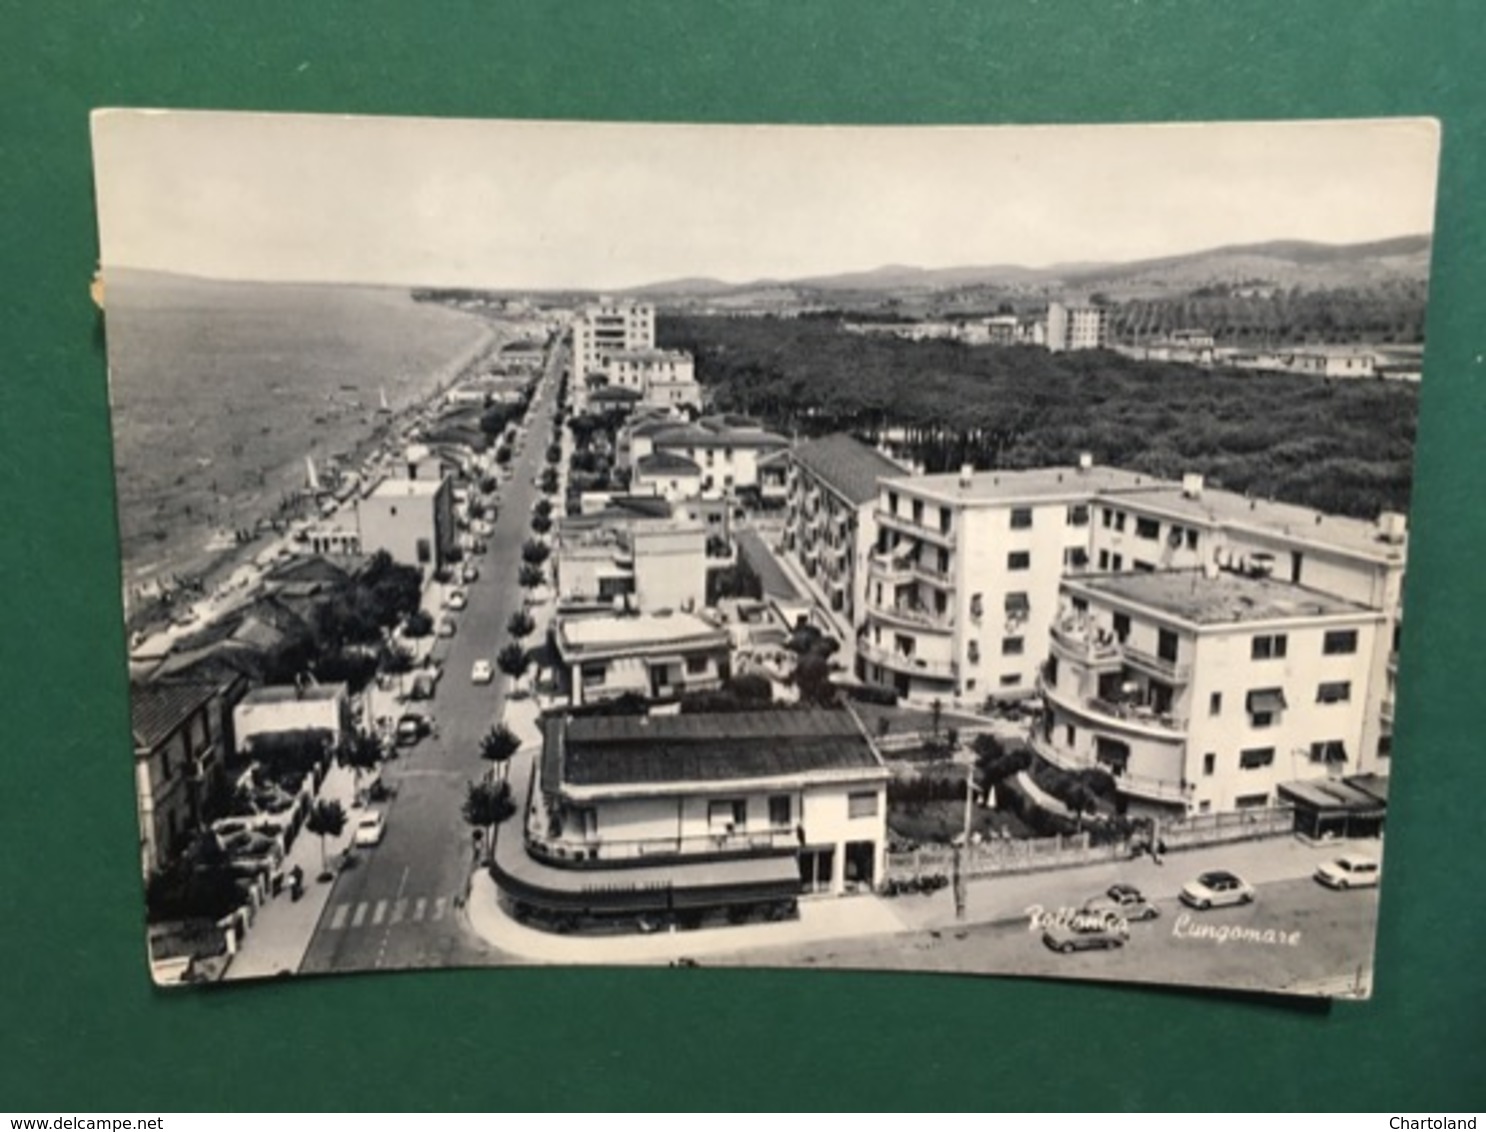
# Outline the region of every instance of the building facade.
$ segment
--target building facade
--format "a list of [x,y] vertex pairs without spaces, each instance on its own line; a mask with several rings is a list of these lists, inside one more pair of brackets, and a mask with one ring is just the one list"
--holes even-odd
[[606,373],[610,387],[637,392],[641,404],[658,408],[700,410],[702,402],[701,388],[695,378],[694,361],[689,353],[677,350],[642,349],[615,351],[607,355]]
[[384,550],[396,563],[418,567],[429,576],[447,563],[456,537],[452,495],[452,482],[448,479],[413,479],[390,477],[383,480],[357,501],[357,523],[361,552],[371,555]]
[[649,613],[667,609],[689,611],[705,606],[708,531],[704,523],[670,520],[631,520],[619,525],[595,524],[566,520],[559,527],[554,565],[559,611],[583,607],[615,609],[622,608]]
[[226,722],[223,701],[218,684],[180,681],[143,685],[130,689],[137,807],[141,834],[141,865],[145,878],[170,863],[189,843],[191,837],[200,829],[209,801],[225,780]]
[[557,663],[556,678],[561,693],[573,707],[630,695],[653,701],[675,701],[688,692],[717,690],[730,674],[730,636],[726,629],[690,612],[664,614],[559,616],[556,620],[550,638]]
[[606,373],[609,355],[622,351],[651,350],[655,345],[655,310],[653,305],[627,302],[600,302],[584,307],[576,313],[571,324],[573,389],[576,403],[584,396],[589,375]]
[[1102,348],[1107,342],[1108,318],[1107,311],[1100,307],[1091,305],[1067,305],[1055,302],[1049,304],[1046,320],[1046,348],[1054,352]]

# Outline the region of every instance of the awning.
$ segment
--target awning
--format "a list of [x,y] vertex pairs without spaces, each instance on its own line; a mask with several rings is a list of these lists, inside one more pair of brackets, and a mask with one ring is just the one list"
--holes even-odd
[[1386,808],[1375,798],[1339,780],[1320,779],[1279,784],[1279,793],[1304,806],[1320,811],[1362,817],[1383,817]]
[[1347,755],[1345,744],[1339,739],[1318,744],[1317,754],[1321,762],[1329,764],[1343,764],[1347,762]]
[[1004,606],[1006,613],[1024,613],[1029,611],[1030,605],[1028,595],[1019,592],[1006,595]]
[[1249,714],[1262,713],[1272,713],[1284,710],[1288,706],[1282,688],[1267,688],[1248,692],[1247,700],[1247,710]]

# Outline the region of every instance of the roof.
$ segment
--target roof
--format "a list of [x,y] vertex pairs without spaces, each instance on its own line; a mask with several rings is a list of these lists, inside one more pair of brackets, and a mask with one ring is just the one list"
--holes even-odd
[[955,472],[913,476],[901,471],[890,482],[895,489],[944,502],[996,504],[1060,498],[1082,499],[1096,492],[1116,492],[1165,485],[1166,481],[1147,475],[1099,465],[1084,469],[1069,466],[1019,470],[974,471],[968,477]]
[[431,496],[437,493],[443,485],[443,480],[421,480],[389,477],[379,482],[370,493],[370,497],[379,498]]
[[691,355],[685,351],[656,348],[637,348],[607,351],[606,356],[611,361],[654,362],[689,362],[693,360]]
[[302,701],[331,701],[346,695],[346,684],[313,684],[300,688],[294,685],[276,685],[257,688],[249,692],[241,701],[242,705],[250,706]]
[[152,751],[175,733],[193,714],[217,693],[217,684],[191,682],[145,684],[131,689],[131,713],[133,740],[136,751]]
[[772,448],[788,446],[789,442],[785,437],[753,426],[737,427],[718,422],[700,422],[695,424],[679,423],[670,428],[651,433],[655,445],[698,447],[751,447]]
[[878,479],[905,475],[907,470],[870,446],[845,433],[838,433],[798,444],[792,451],[791,458],[853,504],[860,505],[870,502],[878,496]]
[[543,344],[532,340],[519,340],[507,344],[500,349],[502,353],[535,352],[544,350]]
[[619,401],[632,402],[640,400],[643,395],[640,391],[621,386],[605,386],[594,391],[590,396],[589,400],[598,402],[613,401]]
[[636,464],[637,472],[642,475],[655,474],[675,474],[700,475],[701,469],[699,465],[690,459],[665,452],[656,452],[641,457]]
[[1372,619],[1379,615],[1365,607],[1321,592],[1270,577],[1253,577],[1223,571],[1210,577],[1201,570],[1175,570],[1086,576],[1064,582],[1070,588],[1121,599],[1163,612],[1188,623],[1201,626],[1329,616],[1350,615]]
[[557,639],[564,650],[593,653],[617,649],[634,649],[651,645],[675,648],[694,641],[706,645],[726,645],[731,639],[725,630],[694,614],[677,612],[669,614],[652,613],[622,616],[587,616],[559,619],[556,628]]
[[1149,487],[1135,495],[1121,498],[1135,507],[1146,507],[1174,517],[1258,530],[1352,552],[1359,552],[1378,557],[1402,560],[1405,554],[1405,544],[1383,542],[1379,525],[1375,522],[1321,512],[1307,507],[1278,501],[1250,498],[1235,492],[1205,487],[1193,494],[1187,494],[1179,484],[1147,478]]
[[752,712],[658,716],[592,716],[547,721],[542,771],[542,788],[654,785],[754,780],[857,771],[882,771],[882,762],[853,715],[846,711],[780,709]]
[[788,601],[799,600],[802,595],[770,551],[757,531],[743,527],[735,532],[739,552],[759,578],[763,592],[768,596]]

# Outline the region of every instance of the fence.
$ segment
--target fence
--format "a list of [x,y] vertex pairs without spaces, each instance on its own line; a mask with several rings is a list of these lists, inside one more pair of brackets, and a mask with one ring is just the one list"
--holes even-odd
[[[1088,832],[1074,835],[1029,839],[995,840],[971,846],[963,854],[960,867],[968,878],[1057,869],[1124,860],[1148,843],[1148,833],[1095,846]],[[1199,816],[1160,825],[1157,835],[1168,851],[1290,835],[1294,832],[1293,810],[1288,806]],[[951,874],[955,866],[956,849],[946,846],[935,846],[888,853],[885,878],[898,880],[935,873]]]

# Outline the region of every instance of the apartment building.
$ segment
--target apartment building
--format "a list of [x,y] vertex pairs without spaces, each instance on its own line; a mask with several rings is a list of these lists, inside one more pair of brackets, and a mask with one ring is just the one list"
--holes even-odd
[[694,613],[682,612],[641,614],[558,616],[552,631],[552,645],[557,657],[556,675],[561,692],[572,706],[617,698],[629,694],[656,701],[676,700],[686,692],[717,690],[730,673],[730,635],[727,630]]
[[880,479],[902,477],[908,470],[876,450],[846,434],[837,434],[801,442],[785,453],[787,505],[783,548],[797,560],[821,603],[854,625],[864,605],[868,562],[878,539],[874,516]]
[[620,462],[641,471],[647,456],[667,456],[691,462],[697,469],[700,491],[730,494],[760,488],[760,459],[789,447],[789,441],[784,437],[764,429],[752,419],[721,416],[705,417],[694,423],[644,421],[623,432],[619,441]]
[[420,567],[426,574],[432,574],[447,562],[455,541],[455,530],[452,496],[452,482],[448,479],[410,479],[390,477],[377,484],[357,502],[356,511],[360,550],[368,555],[385,550],[396,563]]
[[700,609],[705,605],[708,525],[682,520],[625,518],[596,522],[580,516],[559,523],[554,560],[554,575],[559,612],[575,612],[584,608],[613,610],[617,607],[644,612]]
[[606,371],[610,388],[628,390],[638,394],[639,404],[668,409],[700,409],[702,403],[701,388],[695,379],[694,360],[690,354],[679,350],[651,349],[620,350],[608,353]]
[[1281,786],[1374,771],[1361,749],[1367,711],[1365,659],[1387,620],[1384,612],[1275,578],[1209,569],[1067,578],[1060,585],[1060,605],[1040,683],[1046,709],[1033,735],[1034,749],[1046,760],[1069,771],[1098,766],[1110,772],[1133,811],[1170,816],[1268,807],[1279,802]]
[[581,308],[571,322],[573,389],[576,401],[584,396],[587,386],[585,379],[591,374],[601,374],[606,371],[609,356],[620,351],[651,350],[655,345],[655,310],[652,304],[601,301]]
[[227,726],[220,684],[182,681],[147,684],[130,689],[137,807],[141,834],[141,865],[145,877],[170,863],[187,845],[192,835],[199,829],[212,795],[224,785]]
[[1053,352],[1102,348],[1107,342],[1108,320],[1107,311],[1100,307],[1091,305],[1071,305],[1055,302],[1049,304],[1046,319],[1046,348]]

